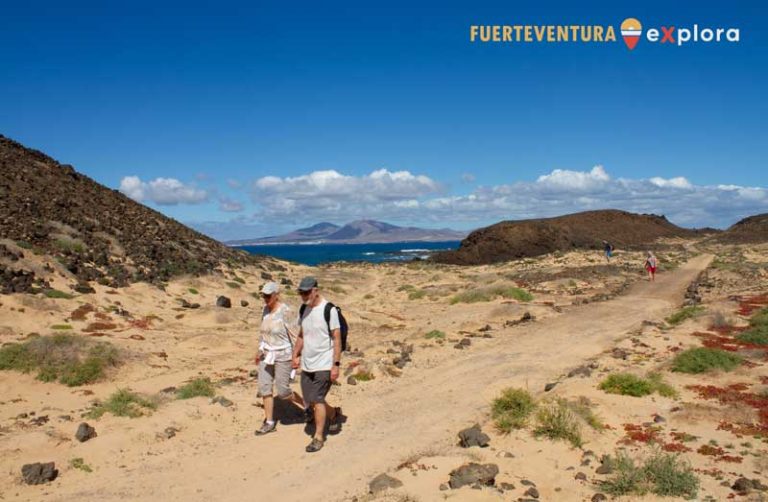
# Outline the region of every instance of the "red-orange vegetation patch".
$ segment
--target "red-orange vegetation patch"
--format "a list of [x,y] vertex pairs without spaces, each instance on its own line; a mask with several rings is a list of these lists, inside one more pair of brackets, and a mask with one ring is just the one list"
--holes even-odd
[[660,439],[660,427],[647,425],[623,424],[624,429],[626,434],[626,438],[620,442],[625,444],[638,443],[657,443]]
[[[749,349],[764,350],[767,348],[763,345],[754,344],[742,341],[730,336],[706,332],[695,332],[691,334],[701,339],[704,346],[709,348],[735,352],[744,349]],[[733,328],[731,333],[738,333],[745,330],[747,328]]]
[[109,330],[113,330],[118,327],[115,323],[103,322],[94,322],[89,324],[86,328],[83,329],[84,332],[91,332]]
[[151,323],[154,317],[147,316],[140,319],[130,320],[128,322],[129,326],[134,328],[141,329],[151,329]]
[[113,320],[112,317],[105,313],[101,312],[97,312],[95,315],[96,318],[103,321],[111,321]]
[[693,450],[681,443],[675,442],[665,443],[662,448],[666,451],[671,452],[688,452]]
[[742,457],[738,456],[727,455],[725,451],[722,448],[710,445],[702,445],[696,452],[702,455],[711,456],[715,457],[717,461],[733,463],[741,463],[743,459]]
[[737,311],[738,314],[745,316],[750,316],[757,310],[764,306],[768,305],[768,294],[762,294],[756,296],[750,297],[742,300],[739,305],[739,309]]
[[694,441],[699,438],[694,435],[683,432],[675,431],[670,433],[670,435],[675,441],[682,442],[689,442]]
[[718,479],[722,478],[726,473],[721,470],[716,468],[704,469],[695,468],[694,471],[701,474],[709,476]]
[[760,434],[768,431],[768,396],[759,395],[752,392],[746,392],[750,385],[746,383],[736,383],[725,387],[694,385],[685,387],[698,393],[701,398],[706,399],[714,399],[725,405],[742,404],[755,409],[758,414],[758,424],[730,424],[726,422],[721,423],[719,428],[725,430],[729,430],[737,434],[750,434],[750,430],[763,431],[755,433]]

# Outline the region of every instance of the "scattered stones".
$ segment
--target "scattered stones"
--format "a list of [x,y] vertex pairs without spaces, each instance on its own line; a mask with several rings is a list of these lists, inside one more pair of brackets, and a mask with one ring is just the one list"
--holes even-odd
[[590,377],[592,373],[592,368],[587,365],[582,365],[570,371],[567,375],[568,378],[572,378],[577,376],[586,377]]
[[357,385],[357,379],[353,376],[355,375],[350,375],[347,379],[347,384],[350,385]]
[[500,451],[497,453],[497,457],[502,458],[515,458],[515,456],[513,453],[506,451]]
[[495,464],[480,464],[472,462],[451,471],[450,475],[449,484],[450,488],[455,489],[468,485],[490,486],[494,486],[495,482],[495,478],[499,472],[499,467]]
[[37,485],[49,482],[55,480],[58,474],[58,471],[55,467],[55,462],[49,462],[47,463],[35,463],[22,466],[22,477],[25,483],[32,485]]
[[267,272],[261,272],[261,278],[264,280],[268,281],[272,281],[273,279],[273,275]]
[[598,474],[603,475],[611,474],[613,472],[613,468],[612,463],[608,461],[608,459],[604,456],[601,460],[601,465],[594,471]]
[[247,307],[249,306],[249,302],[246,300],[241,300],[240,303],[241,307]]
[[476,424],[459,432],[458,436],[460,440],[460,446],[466,448],[476,446],[481,447],[486,447],[489,445],[490,437],[481,431],[479,424]]
[[216,301],[216,306],[218,307],[227,308],[231,308],[231,301],[228,297],[221,295],[223,296],[218,296],[217,300]]
[[491,330],[492,329],[490,325],[488,324],[486,324],[486,325],[478,330],[480,332],[487,332]]
[[654,418],[654,422],[657,423],[665,423],[666,421],[667,420],[663,417],[659,415],[655,415]]
[[83,294],[93,294],[97,291],[87,283],[79,283],[72,288],[72,289],[77,292]]
[[768,491],[768,486],[763,484],[757,479],[749,479],[744,477],[740,477],[735,481],[731,487],[733,490],[741,493],[745,493],[749,492],[753,490],[762,491]]
[[619,348],[614,348],[611,353],[611,356],[616,359],[620,359],[625,360],[629,357],[630,353],[627,351],[623,349]]
[[258,369],[253,369],[249,371],[249,377],[254,378],[258,378],[258,373],[259,373]]
[[553,382],[551,383],[547,383],[544,388],[544,392],[548,392],[554,388],[558,383],[559,382]]
[[403,483],[399,480],[385,473],[382,473],[374,478],[369,484],[369,492],[372,494],[376,494],[380,493],[389,489],[395,489],[403,486]]
[[163,432],[156,433],[156,438],[160,440],[168,440],[174,437],[175,437],[176,433],[180,430],[174,427],[166,427]]
[[185,299],[181,299],[180,301],[182,309],[183,308],[192,309],[196,309],[200,308],[200,304],[198,303],[191,303]]
[[609,499],[608,498],[608,497],[602,493],[595,493],[591,499],[591,502],[603,502]]
[[510,491],[515,489],[515,485],[512,484],[507,482],[501,482],[499,486],[503,491]]
[[582,472],[578,472],[574,477],[574,479],[581,481],[585,481],[587,480],[587,476],[586,474]]
[[77,440],[81,442],[85,442],[93,438],[97,437],[96,429],[87,423],[83,422],[79,426],[76,432],[75,436]]
[[505,327],[510,327],[515,326],[519,324],[534,321],[535,317],[526,311],[521,317],[520,319],[511,321],[509,320],[505,322]]
[[233,401],[230,400],[223,396],[216,396],[211,400],[211,404],[217,404],[217,403],[224,407],[230,407],[234,405]]
[[531,486],[535,487],[536,485],[535,483],[529,480],[525,479],[523,479],[522,481],[521,479],[521,484],[525,486]]
[[29,421],[31,425],[39,426],[43,425],[48,422],[49,422],[49,418],[48,415],[42,415],[40,416],[35,418]]
[[471,340],[468,338],[462,338],[459,343],[462,345],[467,346],[467,347],[471,345]]
[[535,487],[531,487],[523,494],[530,497],[534,499],[538,499],[540,495],[538,489]]

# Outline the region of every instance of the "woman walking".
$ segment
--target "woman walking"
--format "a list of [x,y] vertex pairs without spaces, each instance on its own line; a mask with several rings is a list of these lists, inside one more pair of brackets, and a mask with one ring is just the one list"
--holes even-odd
[[654,254],[650,251],[647,251],[647,257],[645,263],[645,268],[648,273],[649,281],[655,281],[655,275],[657,267],[658,261]]
[[273,390],[276,390],[278,399],[290,401],[303,409],[303,399],[290,389],[292,366],[293,340],[298,330],[295,324],[297,316],[288,305],[280,301],[278,284],[274,282],[267,282],[260,291],[264,303],[260,333],[259,349],[255,361],[259,368],[258,377],[259,396],[263,399],[265,418],[261,428],[255,431],[255,435],[263,435],[275,431],[276,427],[274,416],[274,403]]

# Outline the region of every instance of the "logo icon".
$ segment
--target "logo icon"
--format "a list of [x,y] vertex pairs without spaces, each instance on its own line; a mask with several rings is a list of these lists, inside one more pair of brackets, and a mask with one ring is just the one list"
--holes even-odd
[[642,25],[636,18],[626,18],[621,25],[621,34],[625,43],[630,50],[633,50],[636,46],[642,34]]

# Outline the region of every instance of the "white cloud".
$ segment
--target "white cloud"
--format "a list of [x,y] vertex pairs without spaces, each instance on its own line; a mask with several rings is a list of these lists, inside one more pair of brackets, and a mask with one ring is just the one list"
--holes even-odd
[[260,206],[260,214],[266,217],[287,219],[292,221],[339,218],[346,221],[357,218],[374,217],[379,214],[385,213],[391,208],[398,210],[413,209],[419,198],[440,192],[442,188],[439,183],[426,176],[412,174],[407,171],[392,171],[381,169],[364,176],[344,175],[334,170],[316,171],[303,176],[282,178],[274,176],[266,176],[255,181],[251,187],[251,195],[254,202]]
[[251,185],[251,196],[258,209],[255,217],[265,220],[273,220],[282,224],[311,223],[328,220],[341,223],[360,218],[371,218],[398,222],[455,224],[468,223],[483,225],[506,219],[520,219],[553,216],[587,210],[615,208],[640,213],[664,214],[675,223],[686,226],[728,226],[744,216],[768,211],[768,192],[766,188],[731,185],[709,186],[697,185],[683,177],[650,177],[642,179],[613,178],[603,166],[598,165],[587,171],[557,169],[540,176],[534,182],[519,182],[488,187],[481,186],[464,195],[447,195],[440,184],[427,176],[416,175],[406,171],[392,172],[382,169],[363,176],[345,175],[336,171],[317,171],[301,176],[284,178],[273,176],[262,177]]
[[127,176],[122,179],[119,190],[129,197],[139,202],[150,201],[156,204],[161,205],[196,204],[208,201],[208,194],[206,191],[184,183],[174,178],[157,178],[148,182],[144,182],[138,176]]
[[472,183],[476,181],[476,176],[473,174],[469,173],[466,173],[462,174],[461,179],[464,183]]
[[651,183],[659,187],[664,187],[684,189],[692,189],[693,185],[684,177],[677,177],[666,179],[659,177],[653,177],[649,179]]
[[541,187],[546,187],[554,190],[567,189],[565,190],[585,191],[600,188],[610,181],[610,177],[606,172],[603,166],[597,165],[589,172],[584,172],[556,169],[549,174],[540,176],[537,180]]

